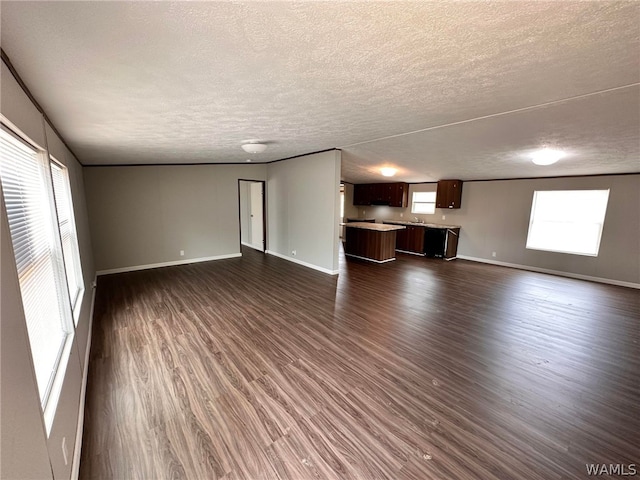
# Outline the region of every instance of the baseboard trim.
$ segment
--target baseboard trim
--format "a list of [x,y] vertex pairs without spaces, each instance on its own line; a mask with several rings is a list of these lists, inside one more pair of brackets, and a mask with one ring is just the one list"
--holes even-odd
[[88,380],[89,360],[91,346],[95,300],[97,287],[96,287],[97,273],[92,284],[92,298],[89,316],[89,324],[87,342],[83,367],[84,370],[81,388],[76,436],[75,442],[74,453],[71,472],[71,480],[78,480],[79,476],[82,442],[84,422],[84,417],[86,394],[86,389]]
[[151,264],[133,266],[96,271],[96,275],[99,276],[111,274],[122,273],[172,266],[184,265],[188,264],[234,258],[241,257],[242,253],[232,253],[234,254],[229,254],[207,257],[173,261]]
[[287,260],[292,262],[321,272],[327,274],[332,275],[336,275],[340,272],[337,270],[331,270],[306,262],[269,250],[266,250],[265,253],[271,255]]
[[510,263],[463,255],[458,255],[457,258],[476,262],[483,263],[529,271],[554,275],[577,279],[625,287],[629,288],[640,289],[640,284],[636,283],[598,277],[554,270],[524,265]]

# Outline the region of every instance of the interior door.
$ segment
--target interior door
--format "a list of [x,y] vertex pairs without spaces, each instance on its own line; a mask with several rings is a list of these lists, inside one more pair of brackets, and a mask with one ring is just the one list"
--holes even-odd
[[264,250],[263,239],[264,241],[263,208],[263,184],[260,182],[252,182],[250,185],[250,213],[251,235],[251,243],[253,247],[259,250]]

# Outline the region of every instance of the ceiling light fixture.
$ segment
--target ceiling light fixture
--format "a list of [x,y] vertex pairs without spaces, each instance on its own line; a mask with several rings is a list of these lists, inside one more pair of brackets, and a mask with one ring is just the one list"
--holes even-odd
[[380,169],[381,174],[386,177],[391,177],[395,175],[397,171],[397,169],[392,167],[384,167]]
[[267,148],[267,145],[265,143],[261,143],[257,140],[249,140],[241,145],[242,149],[246,152],[252,154],[256,154],[264,152]]
[[534,164],[543,166],[550,165],[555,163],[562,158],[566,156],[564,152],[557,150],[545,147],[541,149],[536,151],[531,154],[531,159]]

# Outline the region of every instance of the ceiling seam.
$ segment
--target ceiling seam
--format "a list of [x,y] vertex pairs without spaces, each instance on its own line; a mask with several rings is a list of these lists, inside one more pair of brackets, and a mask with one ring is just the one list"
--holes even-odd
[[498,117],[516,113],[523,112],[584,98],[597,95],[639,86],[640,82],[637,82],[629,84],[589,93],[543,103],[511,110],[486,115],[464,120],[428,127],[404,133],[395,134],[374,139],[350,144],[337,147],[339,149],[344,149],[356,146],[410,135],[429,131],[468,123],[480,120]]

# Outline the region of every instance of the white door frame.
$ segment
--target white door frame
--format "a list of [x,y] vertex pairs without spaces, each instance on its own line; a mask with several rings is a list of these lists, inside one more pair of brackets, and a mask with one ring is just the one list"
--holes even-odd
[[[266,181],[262,180],[238,179],[239,218],[240,237],[241,244],[262,252],[266,251]],[[258,202],[251,198],[252,184],[261,184],[261,198]],[[244,225],[248,230],[249,236],[245,238],[245,242],[242,241],[243,232],[242,209],[244,208],[248,210],[245,213],[249,222]],[[248,193],[248,205],[243,205],[243,197],[241,194],[242,183],[239,182],[244,182],[249,184]],[[258,238],[258,243],[254,243],[254,235],[251,228],[257,225],[261,225],[262,229],[262,239]],[[253,222],[250,215],[260,215],[261,222]],[[252,211],[252,202],[254,210],[257,206],[257,211]]]

